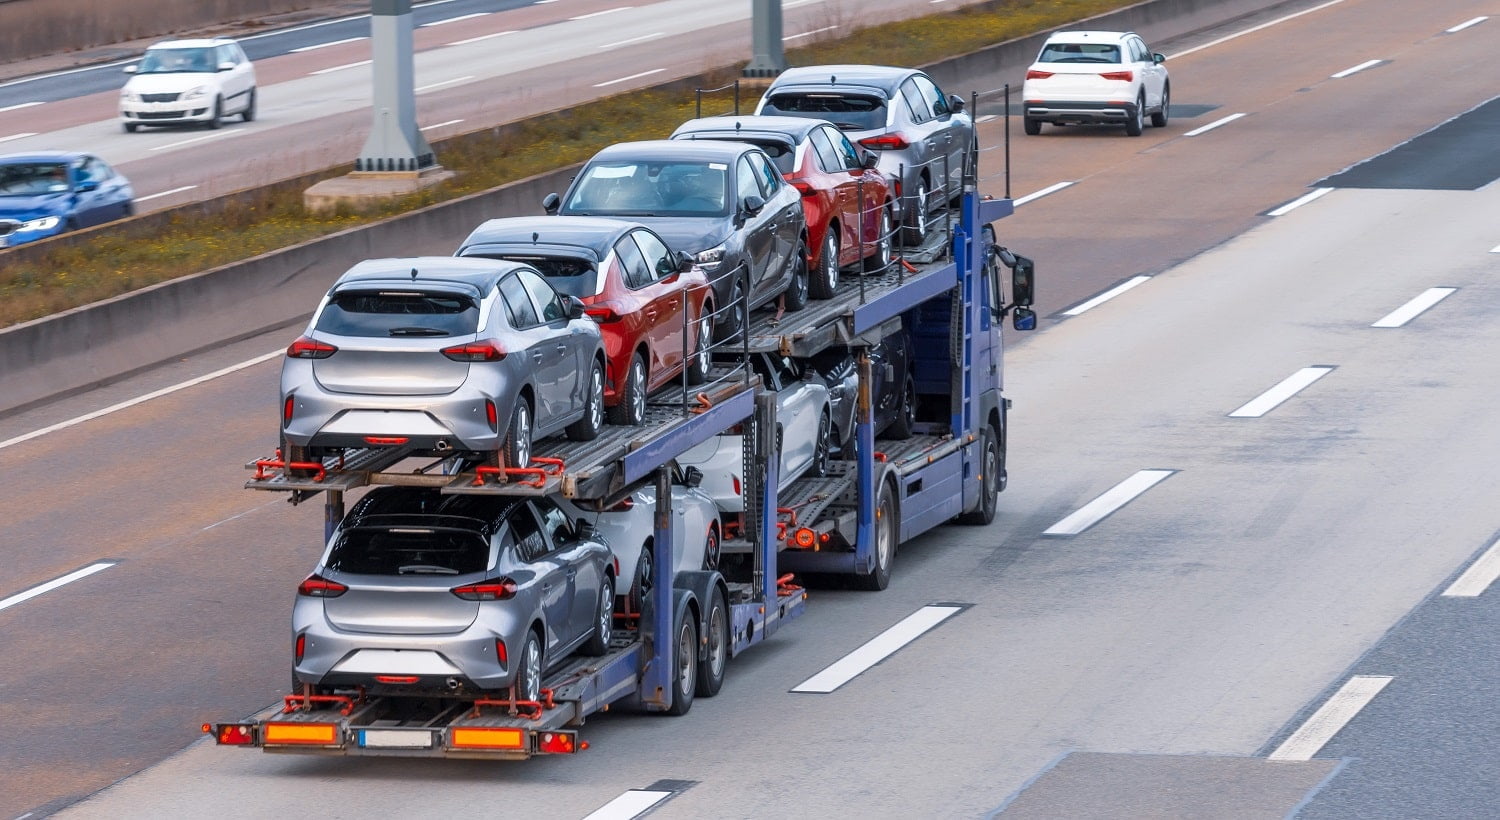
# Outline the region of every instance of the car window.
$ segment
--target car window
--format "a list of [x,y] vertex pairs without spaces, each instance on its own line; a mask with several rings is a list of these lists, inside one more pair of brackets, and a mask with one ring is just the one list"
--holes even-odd
[[539,274],[528,269],[519,269],[515,274],[529,293],[542,321],[549,323],[554,321],[567,319],[567,309],[561,297]]
[[544,498],[533,502],[541,518],[544,531],[552,545],[553,549],[560,549],[571,544],[576,540],[572,523],[565,512],[555,503]]
[[844,163],[845,170],[854,170],[862,167],[862,163],[858,152],[851,141],[841,132],[834,130],[830,131],[824,129],[833,145],[835,150],[839,153]]
[[489,568],[490,558],[489,544],[481,531],[441,525],[440,520],[432,526],[421,526],[403,522],[401,526],[355,526],[342,531],[332,547],[325,565],[328,569],[349,574],[397,576],[428,575],[463,575],[482,572]]
[[843,170],[842,160],[824,128],[819,128],[814,130],[808,135],[819,165],[825,173],[832,173]]
[[459,255],[464,257],[511,260],[525,263],[540,272],[558,292],[583,299],[594,296],[601,292],[594,262],[582,258],[569,256],[539,256],[522,253],[511,253],[498,249],[481,247],[476,249],[462,249]]
[[781,188],[783,184],[783,179],[781,175],[763,154],[756,153],[746,155],[758,176],[763,198],[769,201]]
[[113,174],[112,170],[101,160],[90,157],[81,162],[78,177],[80,181],[92,181],[98,183],[102,183],[108,180]]
[[932,118],[932,113],[925,98],[911,77],[901,83],[899,90],[906,102],[914,123],[922,123]]
[[236,64],[238,62],[235,58],[232,49],[226,45],[222,45],[217,48],[216,65],[225,63]]
[[782,115],[810,117],[831,121],[840,129],[853,131],[879,129],[884,128],[887,120],[886,100],[878,96],[841,93],[837,92],[790,92],[772,94],[758,113],[768,115]]
[[518,558],[525,562],[534,562],[546,556],[549,550],[535,516],[527,504],[522,503],[513,508],[505,517],[505,522]]
[[663,279],[672,275],[677,272],[677,266],[667,246],[653,233],[643,230],[636,230],[631,235],[639,248],[648,269],[654,279]]
[[1151,62],[1149,49],[1141,39],[1137,38],[1132,38],[1130,42],[1131,49],[1134,53],[1134,59],[1138,62]]
[[614,247],[616,255],[620,262],[623,278],[627,286],[631,288],[640,288],[650,284],[653,280],[649,267],[637,244],[627,235],[617,241]]
[[498,287],[505,305],[512,329],[526,329],[540,324],[540,320],[525,287],[514,274],[501,280]]
[[945,94],[937,87],[935,83],[925,76],[918,75],[912,79],[919,91],[927,101],[935,117],[943,117],[951,113],[948,101]]
[[737,161],[736,176],[736,187],[738,203],[742,205],[747,197],[754,196],[758,197],[762,196],[755,172],[750,165],[747,157],[742,157]]
[[1058,42],[1045,45],[1038,59],[1039,62],[1076,63],[1120,63],[1120,48],[1114,44],[1094,43],[1068,43]]
[[795,172],[796,152],[796,146],[788,141],[764,139],[762,140],[747,140],[763,150],[781,174],[789,174]]
[[479,316],[478,305],[470,295],[455,292],[348,289],[334,292],[319,315],[315,326],[318,331],[337,335],[361,337],[444,336],[468,335],[476,332]]

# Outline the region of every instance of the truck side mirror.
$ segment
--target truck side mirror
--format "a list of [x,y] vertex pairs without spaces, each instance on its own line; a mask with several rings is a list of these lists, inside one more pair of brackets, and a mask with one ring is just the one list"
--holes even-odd
[[1013,304],[1019,306],[1028,306],[1033,303],[1034,295],[1033,291],[1034,281],[1034,261],[1028,258],[1015,253],[1015,263],[1012,267],[1012,296]]
[[546,195],[542,201],[543,211],[549,215],[556,215],[560,209],[560,196],[555,192],[551,192]]
[[1034,330],[1036,326],[1036,317],[1035,313],[1031,308],[1025,307],[1016,307],[1013,312],[1012,319],[1013,329],[1020,331],[1027,331]]

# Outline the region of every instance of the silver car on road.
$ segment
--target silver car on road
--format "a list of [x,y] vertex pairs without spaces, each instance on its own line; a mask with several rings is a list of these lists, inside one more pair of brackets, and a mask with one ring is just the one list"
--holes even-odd
[[281,374],[282,448],[287,461],[304,462],[346,448],[402,446],[515,467],[529,464],[533,441],[563,430],[576,441],[594,439],[602,424],[605,362],[599,328],[575,298],[559,294],[537,270],[518,262],[444,257],[421,257],[362,261],[338,279],[319,306],[303,336],[289,346]]
[[522,500],[495,496],[443,495],[432,489],[386,487],[374,489],[356,504],[332,536],[313,574],[300,584],[293,612],[294,684],[320,692],[361,686],[369,693],[417,696],[473,696],[514,690],[518,699],[538,701],[542,676],[577,650],[589,655],[604,655],[611,640],[615,582],[613,557],[608,547],[547,499]]

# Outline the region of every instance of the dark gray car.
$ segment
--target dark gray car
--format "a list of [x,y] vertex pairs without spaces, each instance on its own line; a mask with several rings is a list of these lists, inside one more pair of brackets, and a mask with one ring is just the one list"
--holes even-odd
[[961,194],[966,157],[975,144],[974,125],[961,97],[946,95],[929,76],[917,69],[866,65],[827,65],[792,68],[779,75],[760,100],[755,114],[810,117],[833,122],[855,142],[878,153],[880,170],[897,181],[906,244],[921,244],[928,234],[928,216]]
[[800,310],[808,299],[807,234],[801,199],[759,147],[737,142],[691,142],[660,140],[616,144],[600,151],[585,165],[562,198],[550,193],[543,203],[548,213],[579,216],[604,216],[630,219],[654,229],[673,248],[689,253],[708,277],[720,309],[715,319],[716,339],[734,338],[745,326],[745,293],[751,310],[784,294],[786,310]]

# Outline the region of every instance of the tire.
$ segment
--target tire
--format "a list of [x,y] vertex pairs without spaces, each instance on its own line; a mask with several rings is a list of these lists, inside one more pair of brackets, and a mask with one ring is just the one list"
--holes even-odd
[[697,687],[696,678],[697,664],[698,631],[694,615],[684,611],[676,632],[677,638],[674,642],[674,650],[672,703],[666,714],[673,716],[685,715],[691,708]]
[[1144,128],[1144,111],[1145,99],[1143,90],[1138,97],[1136,103],[1134,115],[1126,122],[1125,129],[1126,136],[1137,137],[1142,135]]
[[649,543],[643,545],[636,566],[635,576],[628,597],[632,612],[641,613],[652,588],[654,572],[654,554]]
[[856,575],[853,579],[853,586],[858,589],[869,591],[878,591],[886,589],[889,583],[897,546],[896,541],[897,536],[894,500],[891,495],[889,482],[881,481],[876,502],[875,543],[873,552],[876,564],[868,574]]
[[1023,130],[1026,135],[1031,136],[1037,136],[1041,134],[1042,130],[1042,121],[1037,119],[1023,117]]
[[222,97],[216,97],[214,103],[211,117],[206,122],[206,128],[213,130],[218,129],[222,126],[223,108]]
[[895,417],[885,432],[886,437],[897,440],[904,440],[909,438],[914,434],[916,397],[914,380],[909,374],[905,380],[901,398],[898,405]]
[[604,373],[603,364],[596,359],[591,369],[589,393],[586,399],[583,417],[566,428],[568,438],[575,441],[586,441],[596,439],[604,424],[605,410],[603,403]]
[[820,300],[833,298],[839,282],[839,244],[831,224],[826,232],[817,267],[810,275],[809,288],[811,297]]
[[807,304],[809,292],[809,280],[810,276],[807,263],[807,252],[805,244],[799,244],[792,262],[792,278],[784,294],[784,307],[789,312],[801,311]]
[[812,464],[809,469],[810,474],[817,477],[824,477],[828,475],[832,433],[830,420],[828,415],[825,411],[820,417],[819,425]]
[[124,206],[122,216],[125,218],[133,217],[136,213],[134,203],[132,202],[127,202]]
[[875,253],[865,258],[862,263],[863,270],[870,272],[883,272],[892,265],[893,256],[892,252],[894,241],[893,236],[892,219],[890,210],[887,206],[881,210]]
[[719,569],[721,553],[721,544],[718,530],[716,526],[711,526],[706,536],[704,551],[703,570],[715,571]]
[[730,639],[727,609],[722,591],[716,587],[712,594],[704,624],[705,651],[703,657],[698,661],[696,673],[695,694],[700,697],[713,697],[721,690],[725,676]]
[[688,385],[699,385],[708,381],[712,365],[710,349],[712,334],[712,303],[705,301],[697,326],[695,351],[691,356],[690,361],[684,364]]
[[532,432],[531,409],[524,396],[518,396],[502,445],[501,454],[506,467],[525,467],[529,465],[532,448]]
[[[312,462],[310,447],[291,445],[282,437],[280,445],[283,463],[288,464],[295,462]],[[303,477],[311,475],[311,472],[303,469],[293,470],[289,468],[285,468],[283,473],[289,477]]]
[[256,110],[257,102],[256,89],[252,88],[249,93],[249,100],[247,106],[241,113],[242,120],[247,123],[254,121],[257,112]]
[[583,655],[594,657],[602,656],[608,651],[612,636],[612,629],[615,594],[613,578],[606,574],[600,588],[599,599],[596,609],[595,620],[590,637],[580,650]]
[[715,341],[728,341],[737,340],[745,330],[747,319],[745,296],[748,289],[745,273],[741,271],[735,274],[725,312],[725,319],[716,330]]
[[123,130],[128,133],[135,133],[139,127],[139,123],[127,122],[123,124]]
[[521,700],[539,701],[540,696],[542,669],[542,647],[535,631],[528,629],[515,678],[516,699]]
[[1000,490],[998,482],[1000,466],[998,452],[998,445],[991,427],[987,425],[981,429],[980,439],[981,455],[981,496],[979,505],[975,510],[961,514],[958,518],[959,523],[970,525],[987,525],[993,521],[997,504],[997,497]]
[[1169,116],[1170,94],[1170,84],[1165,84],[1163,90],[1161,105],[1159,110],[1151,115],[1151,126],[1157,128],[1163,128],[1168,124]]
[[909,217],[903,231],[903,244],[909,247],[917,247],[922,245],[928,237],[927,216],[928,201],[930,196],[929,184],[925,178],[919,178],[916,195],[910,203],[909,213],[914,215]]
[[608,408],[609,422],[616,425],[635,426],[643,423],[645,413],[647,384],[646,375],[646,365],[638,351],[632,358],[624,378],[624,388],[620,402],[616,406]]

